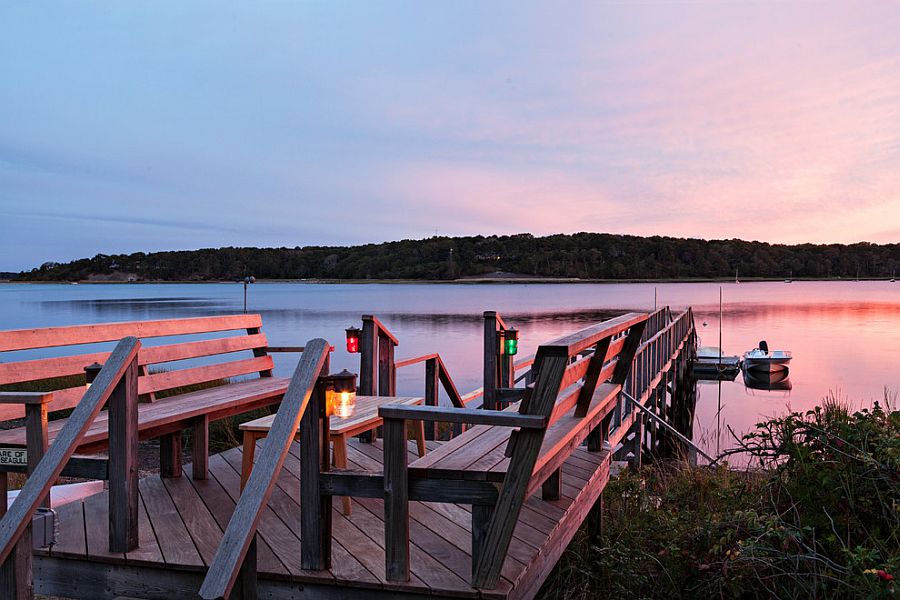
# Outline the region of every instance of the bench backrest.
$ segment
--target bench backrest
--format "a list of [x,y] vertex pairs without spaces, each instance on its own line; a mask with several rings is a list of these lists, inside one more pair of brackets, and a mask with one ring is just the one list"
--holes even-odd
[[[73,376],[84,376],[84,367],[96,362],[103,364],[109,356],[110,351],[98,351],[95,346],[86,350],[85,345],[114,342],[126,336],[134,336],[144,342],[139,353],[139,394],[152,401],[159,392],[239,376],[254,374],[269,376],[273,367],[273,360],[267,353],[267,338],[261,331],[262,319],[257,313],[209,317],[109,323],[48,328],[0,331],[0,382],[0,386],[41,381],[61,377],[69,377],[68,386],[54,391],[54,398],[47,408],[51,412],[75,407],[85,393],[84,378],[77,386],[71,387]],[[61,356],[4,361],[5,353],[53,348],[52,353],[67,353]],[[16,405],[0,405],[0,421],[24,417],[24,407]],[[192,336],[188,342],[159,338],[173,337]],[[203,364],[178,362],[204,358]]]

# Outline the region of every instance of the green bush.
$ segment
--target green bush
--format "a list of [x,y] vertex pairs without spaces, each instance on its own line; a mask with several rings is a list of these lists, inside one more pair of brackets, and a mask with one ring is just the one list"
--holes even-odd
[[669,464],[651,466],[637,472],[627,471],[610,481],[604,495],[604,535],[592,542],[580,531],[540,593],[546,599],[580,599],[623,594],[636,598],[893,598],[895,593],[894,577],[900,574],[900,414],[887,402],[854,413],[833,399],[806,413],[793,413],[757,424],[756,430],[743,438],[737,451],[748,454],[755,468],[741,471]]

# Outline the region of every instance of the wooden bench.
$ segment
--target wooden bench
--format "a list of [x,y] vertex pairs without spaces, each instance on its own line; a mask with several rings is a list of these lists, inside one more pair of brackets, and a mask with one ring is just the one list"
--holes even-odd
[[[0,360],[14,351],[20,358],[23,351],[43,349],[53,354],[68,353],[63,356],[23,359],[0,362],[0,385],[29,383],[60,377],[85,376],[84,368],[94,362],[105,363],[110,352],[97,350],[96,345],[134,336],[143,342],[138,357],[138,391],[142,400],[138,410],[138,426],[140,439],[160,438],[161,476],[173,477],[181,475],[181,431],[187,427],[192,429],[193,477],[200,480],[207,477],[209,422],[243,413],[280,402],[288,386],[289,379],[272,376],[273,362],[269,353],[274,351],[299,352],[302,348],[269,347],[258,313],[212,317],[109,323],[0,332]],[[97,416],[78,446],[78,453],[90,454],[105,450],[108,444],[107,411]],[[85,383],[53,391],[44,414],[74,408],[85,394]],[[25,426],[0,431],[0,446],[23,447],[27,446]],[[19,419],[25,415],[25,405],[0,404],[0,421]],[[52,442],[66,422],[66,417],[45,422],[48,441]],[[235,377],[247,379],[185,393],[176,393],[182,388],[207,384]],[[192,336],[189,342],[180,336]]]
[[[559,499],[561,492],[560,467],[577,447],[587,440],[588,451],[607,453],[599,468],[607,471],[596,485],[605,486],[610,462],[609,449],[604,447],[613,414],[646,323],[647,315],[632,313],[598,324],[540,346],[533,365],[534,383],[521,390],[521,399],[503,411],[478,410],[423,406],[381,406],[380,413],[384,420],[384,480],[386,567],[388,580],[405,581],[409,580],[409,500],[414,499],[472,504],[472,586],[490,589],[496,587],[521,508],[528,497],[540,488],[545,501]],[[407,465],[406,424],[407,419],[468,423],[475,427]]]
[[[424,397],[357,396],[355,413],[350,417],[330,419],[329,435],[333,450],[332,464],[339,469],[346,469],[348,465],[347,444],[349,438],[376,429],[382,425],[382,420],[377,411],[384,404],[419,405],[424,402]],[[239,425],[243,438],[243,445],[241,479],[241,490],[243,490],[253,468],[257,442],[268,435],[277,415],[271,414]],[[424,427],[422,422],[418,422],[414,430],[419,457],[424,456],[426,452]],[[352,511],[350,497],[343,497],[344,515],[350,515]],[[299,440],[299,432],[294,437]]]

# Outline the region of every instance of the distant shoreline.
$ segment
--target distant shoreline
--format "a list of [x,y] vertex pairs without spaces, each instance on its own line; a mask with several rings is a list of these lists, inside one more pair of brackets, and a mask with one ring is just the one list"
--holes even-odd
[[[377,284],[381,285],[390,284],[399,285],[422,284],[436,285],[511,284],[545,284],[549,285],[570,284],[639,284],[657,283],[661,284],[680,283],[735,283],[733,279],[725,278],[627,279],[590,279],[530,277],[510,278],[469,278],[450,280],[412,279],[257,279],[255,284],[285,283],[330,285],[339,284],[356,285]],[[0,279],[0,283],[24,285],[112,285],[207,284],[242,283],[241,281],[225,280],[153,280],[131,281],[109,281],[83,280],[75,282],[68,282],[48,280],[30,281],[4,280]],[[795,278],[788,282],[779,278],[749,278],[741,280],[738,285],[748,283],[784,282],[788,283],[801,282],[869,282],[878,281],[891,283],[890,277],[853,279],[847,278]]]

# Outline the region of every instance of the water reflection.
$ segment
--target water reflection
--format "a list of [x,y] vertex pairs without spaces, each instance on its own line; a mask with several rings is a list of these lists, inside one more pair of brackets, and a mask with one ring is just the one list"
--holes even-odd
[[[376,314],[399,338],[398,359],[439,351],[460,390],[469,390],[481,386],[482,311],[497,310],[521,332],[520,355],[531,354],[539,343],[626,310],[652,310],[655,292],[660,305],[679,307],[693,306],[697,324],[707,320],[709,327],[699,329],[703,345],[718,345],[718,283],[669,284],[331,285],[262,282],[249,288],[249,310],[263,314],[264,329],[272,345],[298,345],[315,336],[339,344],[332,363],[336,369],[358,369],[358,356],[345,354],[341,343],[344,327],[358,323],[362,314]],[[766,338],[776,347],[793,351],[788,390],[784,382],[748,383],[744,380],[699,385],[694,436],[711,452],[732,445],[729,425],[740,436],[765,416],[810,408],[835,389],[857,405],[884,397],[884,388],[900,390],[900,373],[895,366],[900,353],[900,285],[883,282],[795,282],[789,286],[781,283],[748,283],[724,285],[722,347],[725,354],[742,354]],[[242,311],[243,285],[225,284],[59,285],[0,284],[0,330],[96,322],[185,317],[234,313]],[[398,374],[398,393],[421,394],[424,388],[423,365],[402,369]],[[288,376],[296,364],[297,356],[276,355],[276,372]]]
[[743,370],[743,377],[744,385],[750,390],[779,391],[789,391],[793,388],[788,369],[770,372],[747,369]]

